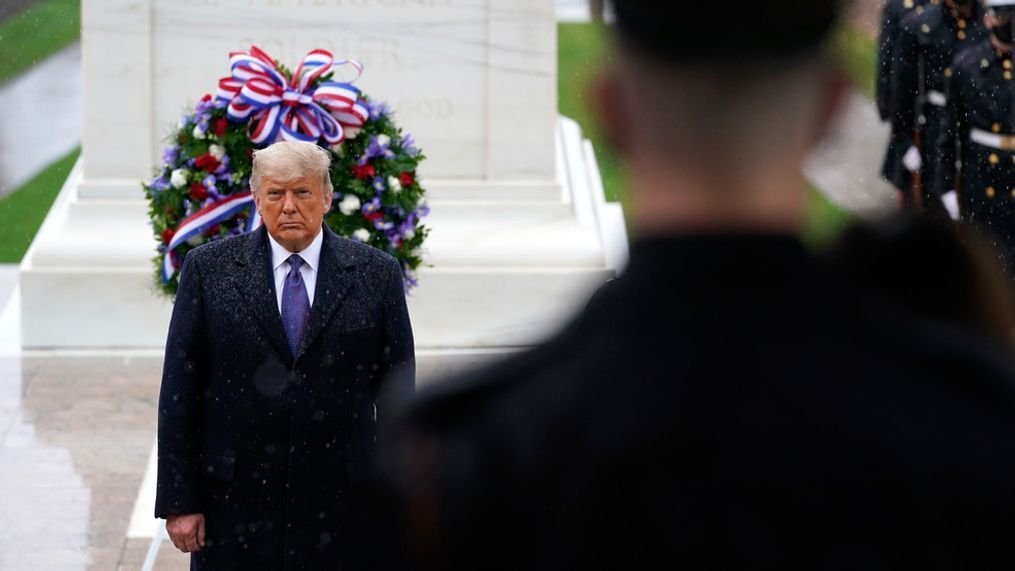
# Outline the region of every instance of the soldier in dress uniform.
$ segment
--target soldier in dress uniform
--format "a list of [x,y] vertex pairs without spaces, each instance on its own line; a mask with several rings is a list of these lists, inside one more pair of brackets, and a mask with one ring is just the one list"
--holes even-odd
[[1013,45],[1012,24],[1015,13],[1015,0],[986,0],[985,24],[990,30],[990,39],[958,55],[948,70],[947,101],[936,152],[938,158],[936,186],[952,216],[973,226],[985,234],[1001,252],[1005,266],[1009,269],[1015,257],[1015,98],[1012,55]]
[[[839,0],[728,0],[721,8],[732,17],[721,26],[700,26],[716,14],[710,3],[615,0],[616,27],[611,62],[596,84],[597,112],[632,177],[634,240],[626,270],[553,338],[494,367],[426,386],[382,434],[375,502],[364,511],[381,520],[380,531],[365,534],[380,569],[527,571],[574,569],[1007,569],[1015,566],[1015,381],[1004,353],[981,334],[920,316],[925,305],[892,303],[882,292],[897,292],[895,254],[875,244],[879,265],[858,276],[832,268],[806,250],[797,237],[804,193],[799,170],[847,91],[819,49],[838,24]],[[938,262],[942,252],[921,240],[921,253]]]
[[[876,92],[876,101],[881,121],[891,122],[894,115],[894,66],[903,19],[912,11],[917,9],[921,10],[930,0],[887,0],[882,13],[877,65]],[[911,196],[912,182],[911,173],[901,166],[902,157],[907,149],[902,146],[911,140],[912,134],[900,132],[893,123],[891,134],[882,168],[882,176],[899,190],[904,204],[908,204]]]
[[944,94],[944,84],[954,57],[965,48],[983,42],[988,35],[983,23],[983,9],[976,0],[940,0],[915,9],[903,19],[894,65],[894,91],[893,128],[901,137],[896,143],[896,153],[901,159],[893,167],[897,170],[889,180],[904,180],[913,174],[910,199],[915,207],[934,216],[945,217],[939,196],[934,191],[936,161],[931,152],[938,137],[947,100]]

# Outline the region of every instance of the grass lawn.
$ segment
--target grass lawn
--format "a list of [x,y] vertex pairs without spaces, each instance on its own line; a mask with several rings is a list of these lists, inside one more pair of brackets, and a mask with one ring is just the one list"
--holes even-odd
[[0,83],[25,70],[76,40],[80,37],[80,0],[45,0],[0,24]]
[[622,194],[626,184],[622,166],[609,150],[608,145],[594,118],[592,88],[597,72],[609,59],[606,29],[601,24],[561,23],[558,27],[558,104],[560,113],[575,120],[582,126],[585,136],[591,140],[595,149],[603,180],[607,200],[614,201],[622,200]]
[[0,263],[19,263],[23,257],[80,153],[78,148],[51,165],[12,193],[0,199]]
[[833,38],[831,46],[833,55],[843,71],[858,90],[873,100],[874,96],[877,57],[877,43],[855,27],[849,26],[842,26]]

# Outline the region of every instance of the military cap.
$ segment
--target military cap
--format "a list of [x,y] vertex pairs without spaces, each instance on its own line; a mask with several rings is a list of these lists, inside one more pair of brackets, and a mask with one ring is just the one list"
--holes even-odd
[[729,0],[717,3],[700,1],[678,2],[667,0],[614,0],[617,33],[623,43],[665,60],[677,63],[755,62],[765,60],[777,60],[813,53],[821,47],[838,20],[841,0]]

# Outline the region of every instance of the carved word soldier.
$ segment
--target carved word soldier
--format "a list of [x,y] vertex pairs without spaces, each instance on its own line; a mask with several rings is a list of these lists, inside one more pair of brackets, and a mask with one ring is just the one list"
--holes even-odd
[[944,93],[946,77],[953,72],[949,68],[956,54],[967,47],[976,45],[987,38],[982,9],[974,0],[942,0],[941,4],[932,2],[921,9],[915,9],[903,19],[895,66],[894,111],[893,128],[904,137],[899,148],[902,158],[897,168],[913,173],[911,200],[916,209],[944,216],[939,196],[933,190],[936,162],[931,151],[939,135],[947,99]]
[[[902,21],[912,10],[921,9],[930,0],[888,0],[883,10],[879,38],[876,85],[876,100],[880,117],[884,121],[892,122],[895,106],[894,96],[896,92],[894,78],[895,61],[898,56],[898,44],[902,26]],[[898,132],[893,122],[891,135],[882,168],[882,176],[897,188],[901,193],[903,204],[907,204],[912,186],[911,173],[905,169],[900,167],[902,158],[911,143],[912,133]]]
[[936,185],[953,217],[973,225],[988,235],[1003,253],[1009,267],[1015,256],[1015,246],[1013,206],[1015,202],[1015,91],[1012,56],[1013,41],[1012,24],[1015,13],[1015,0],[987,0],[986,24],[991,30],[990,40],[960,54],[952,65],[947,91],[948,104],[938,143],[938,180]]

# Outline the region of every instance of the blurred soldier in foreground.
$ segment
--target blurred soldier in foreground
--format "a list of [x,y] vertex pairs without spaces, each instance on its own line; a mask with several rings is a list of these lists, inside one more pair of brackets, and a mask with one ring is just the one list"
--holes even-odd
[[[1015,12],[1015,0],[986,0],[987,12],[986,21],[992,35],[989,40],[959,55],[952,64],[947,93],[947,114],[942,118],[941,135],[938,141],[939,171],[938,186],[951,210],[952,214],[986,234],[1003,254],[1003,265],[1010,271],[1015,255],[1015,86],[1013,82],[1013,16]],[[956,157],[960,158],[961,170],[956,168]]]
[[894,65],[893,130],[904,137],[898,140],[897,155],[901,157],[890,180],[901,181],[910,178],[912,185],[909,203],[932,216],[947,219],[940,196],[935,190],[937,160],[933,151],[939,135],[946,104],[945,81],[952,73],[950,66],[955,56],[963,49],[980,43],[988,37],[983,22],[983,12],[978,0],[941,0],[912,11],[903,18]]
[[837,20],[835,0],[733,0],[722,7],[735,17],[714,28],[699,25],[715,14],[712,4],[617,0],[617,51],[597,90],[601,118],[633,178],[635,240],[628,269],[555,338],[490,370],[432,386],[419,394],[383,445],[387,508],[399,529],[374,537],[408,537],[406,550],[378,550],[386,566],[422,569],[983,569],[1015,566],[1015,382],[1008,353],[987,336],[949,321],[930,321],[887,297],[853,291],[836,267],[810,256],[797,238],[805,196],[801,167],[809,150],[832,119],[846,88],[821,55],[821,47]]
[[880,117],[884,121],[892,122],[892,130],[882,169],[882,176],[899,190],[902,204],[911,206],[913,185],[911,173],[902,166],[902,159],[908,149],[907,144],[911,146],[913,132],[900,132],[893,121],[896,95],[894,70],[903,18],[915,9],[921,10],[929,0],[887,0],[883,10],[879,37],[876,84],[876,101]]

